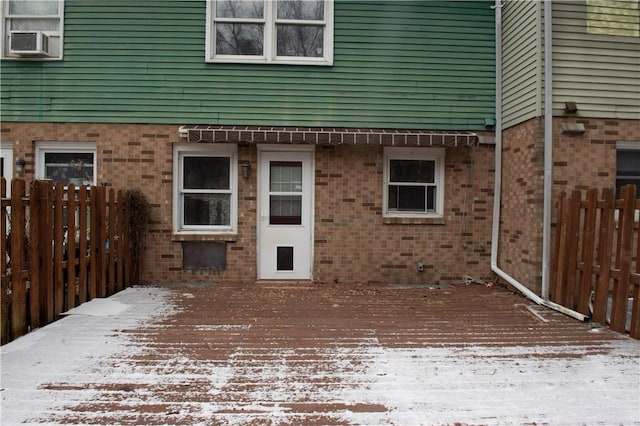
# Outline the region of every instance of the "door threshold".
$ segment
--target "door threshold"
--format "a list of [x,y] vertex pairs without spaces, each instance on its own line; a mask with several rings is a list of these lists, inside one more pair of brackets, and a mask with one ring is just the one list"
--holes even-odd
[[312,288],[316,288],[316,286],[312,280],[299,279],[285,280],[278,280],[263,279],[255,281],[255,285],[267,288],[288,288],[295,289]]

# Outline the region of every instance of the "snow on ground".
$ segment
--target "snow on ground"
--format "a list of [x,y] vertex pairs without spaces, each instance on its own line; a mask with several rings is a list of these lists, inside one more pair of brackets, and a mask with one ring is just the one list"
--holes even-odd
[[[152,391],[155,385],[190,384],[199,388],[198,398],[178,404],[167,422],[187,414],[194,424],[210,424],[213,419],[224,424],[304,423],[304,414],[291,408],[297,404],[334,406],[334,410],[321,413],[333,423],[414,425],[465,424],[640,425],[640,342],[622,337],[597,345],[509,347],[480,346],[392,348],[382,346],[373,335],[330,348],[268,348],[269,358],[255,348],[235,347],[224,362],[194,361],[180,353],[151,369],[127,365],[126,358],[145,352],[144,344],[128,340],[127,334],[119,332],[166,318],[178,308],[172,303],[170,290],[159,288],[132,288],[101,301],[87,303],[74,314],[1,347],[1,425],[12,425],[31,420],[63,419],[66,408],[99,397],[97,390],[81,387],[88,383],[144,383],[149,391],[129,392],[131,406],[160,402]],[[196,325],[194,329],[242,332],[250,328],[249,324]],[[306,366],[296,362],[302,353],[312,352],[318,361]],[[69,391],[47,389],[50,383],[67,384]],[[246,378],[255,386],[238,391]],[[74,389],[74,382],[83,390]]]
[[[42,416],[72,401],[64,399],[78,393],[51,392],[43,386],[49,383],[72,383],[77,380],[88,381],[101,372],[97,367],[104,360],[116,355],[122,356],[135,353],[141,349],[135,346],[131,347],[125,335],[117,333],[117,330],[133,328],[173,314],[174,310],[169,300],[170,290],[158,288],[128,288],[106,299],[96,298],[69,312],[66,317],[19,338],[0,348],[0,423],[4,426],[17,424]],[[85,392],[86,399],[92,397]]]

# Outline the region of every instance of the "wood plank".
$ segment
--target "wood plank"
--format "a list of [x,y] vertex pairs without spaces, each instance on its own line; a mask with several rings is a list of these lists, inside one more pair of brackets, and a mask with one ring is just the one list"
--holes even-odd
[[78,296],[79,303],[85,303],[88,299],[88,271],[90,260],[88,253],[87,240],[88,229],[87,228],[87,216],[88,200],[87,187],[83,185],[79,188],[78,195],[78,212],[79,218],[78,223],[78,232],[79,236],[78,249],[78,267],[79,271],[78,276],[79,283]]
[[96,187],[92,187],[90,190],[90,212],[89,219],[90,223],[89,228],[90,228],[89,247],[91,260],[89,273],[90,279],[88,291],[88,299],[90,300],[98,296],[98,291],[99,268],[98,264],[99,260],[97,255],[98,227],[98,216],[97,212],[99,209],[99,202]]
[[41,265],[40,274],[40,314],[41,326],[53,322],[55,317],[54,312],[54,291],[53,284],[54,280],[53,267],[53,249],[52,245],[53,235],[53,186],[48,182],[42,181],[40,185],[40,214],[38,218],[40,221],[40,231],[39,235],[40,243],[39,257]]
[[635,209],[634,209],[636,190],[635,185],[626,185],[621,190],[621,195],[624,202],[624,206],[619,215],[620,225],[619,230],[620,238],[619,251],[615,257],[620,261],[616,263],[620,270],[620,277],[614,285],[613,294],[611,320],[610,327],[615,331],[624,332],[626,327],[627,306],[630,288],[629,276],[631,271],[631,259],[633,234],[632,233]]
[[54,284],[54,316],[57,320],[64,310],[65,296],[63,262],[64,238],[64,225],[63,221],[64,205],[64,185],[59,182],[54,186],[54,203],[53,210],[54,214],[53,237],[53,258]]
[[26,220],[25,209],[22,200],[25,195],[25,181],[20,179],[16,179],[12,181],[11,199],[12,210],[11,219],[11,267],[12,271],[11,302],[11,335],[13,339],[23,335],[27,332],[27,327],[26,284],[23,276],[21,273],[24,267],[24,258],[25,228]]
[[124,237],[122,243],[123,249],[124,273],[125,279],[124,286],[128,287],[133,284],[132,273],[131,241],[131,236],[130,221],[131,209],[129,201],[129,197],[123,196],[124,201],[123,204],[123,208],[125,220],[123,222],[123,235]]
[[604,325],[607,319],[607,312],[611,263],[615,213],[615,192],[610,187],[602,190],[602,207],[600,217],[600,230],[598,240],[598,263],[600,274],[596,283],[594,295],[594,299],[593,320]]
[[0,197],[2,201],[0,212],[0,224],[3,237],[0,242],[0,252],[4,258],[0,263],[1,271],[0,302],[0,344],[6,344],[10,339],[10,315],[9,311],[10,307],[8,292],[9,288],[8,266],[6,261],[7,245],[7,209],[10,205],[10,199],[6,204],[4,200],[7,196],[7,182],[4,177],[0,177]]
[[123,191],[119,190],[117,193],[117,211],[116,218],[117,228],[116,226],[117,234],[115,243],[117,262],[116,264],[117,268],[117,290],[122,290],[124,287],[124,273],[123,244],[125,240],[123,232],[124,230],[123,225],[125,218],[123,204]]
[[108,239],[109,249],[107,255],[108,268],[107,287],[107,291],[109,295],[113,294],[116,290],[115,285],[115,264],[116,242],[116,207],[115,192],[113,188],[109,188],[107,205],[108,211]]
[[[635,273],[631,274],[633,287],[632,294],[633,300],[631,317],[630,336],[636,339],[640,339],[640,230],[639,232],[640,224],[640,220],[634,224],[636,242],[635,261]],[[635,209],[640,210],[640,199],[636,199]],[[634,218],[638,216],[634,212]],[[638,281],[634,280],[635,277]],[[640,194],[636,194],[637,197]]]
[[74,184],[69,184],[67,191],[67,244],[66,248],[67,268],[67,280],[66,305],[67,309],[71,309],[76,306],[76,297],[77,293],[76,284],[76,268],[78,263],[76,256],[76,188]]
[[581,258],[584,263],[584,269],[581,275],[581,279],[579,284],[577,300],[577,311],[585,315],[589,315],[589,304],[592,288],[593,274],[592,276],[595,244],[595,230],[596,222],[598,190],[594,188],[587,191],[586,200],[585,217],[583,230],[582,249],[582,253]]
[[567,234],[566,211],[568,207],[568,203],[565,191],[561,191],[558,206],[559,210],[557,219],[556,238],[554,252],[552,288],[551,296],[553,301],[557,303],[562,303],[564,299],[565,271],[566,271],[566,252],[565,247]]
[[574,309],[576,308],[576,286],[577,262],[579,239],[580,210],[581,192],[578,190],[574,190],[569,198],[568,221],[567,250],[568,254],[566,288],[564,296],[564,306]]

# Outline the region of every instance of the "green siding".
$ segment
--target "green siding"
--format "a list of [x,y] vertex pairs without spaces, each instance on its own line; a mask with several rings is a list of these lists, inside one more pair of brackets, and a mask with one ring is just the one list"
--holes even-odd
[[484,119],[494,115],[494,26],[493,1],[445,2],[421,1],[355,1],[335,0],[334,66],[206,63],[204,59],[205,1],[88,1],[66,0],[64,61],[3,61],[1,69],[2,87],[2,120],[7,121],[95,122],[307,126],[448,129],[475,130],[484,128]]

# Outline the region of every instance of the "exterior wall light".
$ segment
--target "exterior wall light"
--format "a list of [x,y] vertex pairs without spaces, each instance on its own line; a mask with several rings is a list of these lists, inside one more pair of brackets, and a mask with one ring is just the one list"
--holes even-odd
[[249,178],[251,169],[251,165],[250,161],[246,160],[244,160],[240,162],[241,172],[242,170],[242,175],[245,180]]
[[15,170],[16,174],[20,174],[24,173],[24,170],[26,163],[24,159],[18,158],[15,162]]

